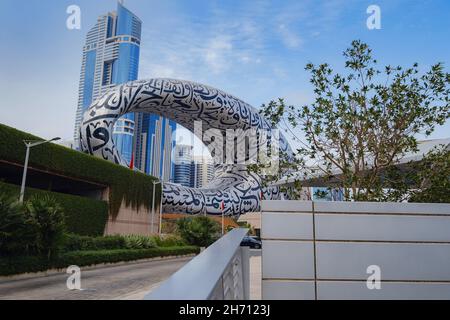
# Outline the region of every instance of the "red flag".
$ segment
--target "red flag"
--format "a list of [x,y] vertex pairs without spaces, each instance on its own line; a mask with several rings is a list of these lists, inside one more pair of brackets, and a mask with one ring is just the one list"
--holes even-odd
[[224,201],[225,200],[222,200],[221,205],[221,210],[224,211],[224,206],[225,208]]
[[130,163],[129,167],[132,171],[134,168],[134,154],[132,154]]

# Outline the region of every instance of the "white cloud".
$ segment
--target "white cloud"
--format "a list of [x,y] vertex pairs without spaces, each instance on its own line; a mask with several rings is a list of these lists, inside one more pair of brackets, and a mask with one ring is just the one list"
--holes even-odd
[[225,70],[229,67],[230,59],[229,59],[232,54],[233,47],[230,36],[219,36],[210,40],[208,45],[204,51],[204,59],[207,65],[213,73],[218,74]]
[[281,24],[278,28],[278,31],[281,37],[281,39],[284,45],[289,48],[299,48],[303,43],[303,41],[299,35],[289,29],[285,24]]
[[273,70],[274,75],[278,78],[286,78],[287,76],[287,72],[283,69],[279,67],[274,67]]

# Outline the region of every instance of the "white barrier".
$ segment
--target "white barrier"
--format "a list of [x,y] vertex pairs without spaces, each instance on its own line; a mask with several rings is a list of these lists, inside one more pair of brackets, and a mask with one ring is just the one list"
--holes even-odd
[[[262,299],[450,299],[450,204],[375,203],[353,202],[270,201],[263,201],[262,206]],[[373,288],[379,274],[374,271],[379,269],[380,289]]]

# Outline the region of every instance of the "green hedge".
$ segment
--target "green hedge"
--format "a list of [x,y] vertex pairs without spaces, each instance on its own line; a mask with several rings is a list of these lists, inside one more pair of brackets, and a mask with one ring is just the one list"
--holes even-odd
[[142,249],[152,247],[182,247],[188,244],[179,237],[171,235],[162,237],[156,236],[130,235],[114,235],[97,237],[83,236],[72,234],[67,234],[66,233],[62,248],[62,252],[79,251],[106,250],[121,249]]
[[79,251],[64,253],[57,260],[49,261],[44,257],[28,256],[18,257],[0,258],[0,275],[4,276],[24,273],[44,271],[50,269],[56,268],[61,269],[66,268],[71,265],[76,265],[80,267],[104,263],[112,263],[158,257],[183,255],[190,254],[199,254],[200,248],[193,246],[185,246],[181,247],[171,247],[144,249],[137,249],[133,250],[127,249],[94,251]]
[[[68,232],[78,234],[80,235],[99,236],[103,235],[104,230],[108,217],[108,204],[104,201],[77,196],[41,190],[40,189],[26,188],[25,196],[25,200],[36,194],[50,194],[60,204],[64,211],[66,228]],[[0,191],[18,195],[20,191],[20,186],[4,183],[0,181]]]
[[[33,167],[42,169],[57,173],[63,174],[70,177],[74,177],[110,186],[109,203],[110,213],[113,217],[117,216],[120,207],[123,200],[134,208],[139,208],[142,204],[147,208],[151,207],[153,182],[155,178],[99,158],[95,157],[51,143],[35,146],[30,154],[29,164]],[[43,140],[40,138],[2,124],[0,124],[0,160],[2,159],[23,165],[26,150],[23,140]],[[160,202],[161,185],[157,184],[156,197],[156,203]]]
[[120,235],[104,236],[95,237],[87,236],[82,236],[74,234],[66,234],[63,243],[62,250],[63,252],[82,251],[105,250],[126,249],[126,241],[124,237]]

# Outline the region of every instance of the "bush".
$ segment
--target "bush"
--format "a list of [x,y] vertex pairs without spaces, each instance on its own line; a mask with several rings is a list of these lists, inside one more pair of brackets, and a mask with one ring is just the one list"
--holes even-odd
[[47,257],[41,256],[11,256],[9,257],[0,257],[0,275],[3,276],[26,273],[44,271],[51,268],[51,261]]
[[61,207],[56,200],[48,195],[40,196],[35,195],[26,203],[26,207],[29,214],[36,222],[38,226],[39,233],[38,250],[43,252],[49,258],[55,255],[62,244],[64,232],[65,230],[64,215]]
[[183,247],[170,247],[160,248],[138,249],[131,250],[129,249],[91,251],[78,251],[61,254],[58,258],[51,260],[41,256],[20,256],[16,257],[0,258],[0,275],[4,276],[29,272],[35,272],[44,271],[53,268],[63,269],[71,265],[86,266],[104,263],[113,263],[125,261],[130,261],[156,257],[173,256],[199,253],[199,248],[194,246],[185,246]]
[[18,255],[28,253],[33,250],[38,242],[39,228],[35,219],[31,216],[27,214],[23,205],[19,203],[16,199],[9,194],[0,192],[0,255]]
[[158,237],[154,237],[139,235],[117,235],[97,237],[81,236],[73,234],[66,234],[64,241],[64,252],[75,251],[109,250],[120,249],[141,249],[154,248],[158,246],[167,247],[180,246],[187,245],[178,237],[170,237],[161,241]]
[[198,216],[194,217],[190,217],[179,219],[177,222],[177,228],[180,235],[188,244],[205,247],[211,244],[219,237],[218,235],[221,228],[219,223],[212,219],[208,217],[202,216]]
[[166,235],[168,236],[155,237],[155,240],[158,247],[169,247],[180,246],[184,246],[187,244],[180,236],[176,235]]
[[84,251],[70,252],[63,255],[58,261],[58,267],[64,268],[70,265],[86,266],[103,263],[111,263],[136,260],[157,257],[182,255],[194,253],[199,253],[199,248],[194,246],[185,246],[183,247],[150,248],[146,249],[124,249],[112,250],[90,251]]
[[152,237],[140,235],[126,235],[124,236],[123,236],[125,240],[125,245],[127,249],[142,249],[155,248],[157,245],[155,239]]
[[[50,195],[56,199],[63,209],[65,218],[66,226],[68,232],[82,235],[99,236],[103,234],[108,217],[108,205],[106,201],[97,200],[78,196],[47,191],[31,188],[26,188],[25,193],[25,201],[35,195]],[[19,186],[0,182],[0,191],[8,194],[17,199],[19,194],[20,189]]]
[[100,250],[125,249],[126,247],[126,242],[123,236],[116,235],[112,236],[104,236],[98,237],[82,236],[74,234],[66,234],[64,238],[63,246],[63,250],[67,252],[70,251]]

